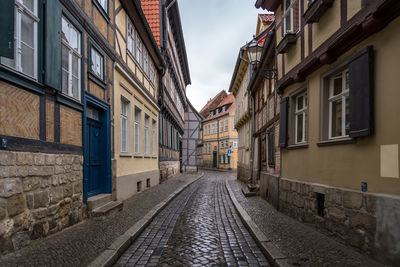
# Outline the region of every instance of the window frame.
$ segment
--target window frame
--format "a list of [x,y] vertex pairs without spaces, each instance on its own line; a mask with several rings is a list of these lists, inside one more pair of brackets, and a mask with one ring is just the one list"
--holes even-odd
[[[65,19],[64,20],[68,23],[70,32],[71,27],[77,32],[78,42],[77,48],[78,46],[79,51],[77,51],[66,41],[62,37],[61,42],[61,51],[65,45],[68,49],[68,84],[67,93],[63,92],[63,87],[61,81],[61,93],[65,96],[81,103],[82,99],[82,62],[83,58],[82,53],[82,32],[79,27],[76,27],[74,23],[63,13],[61,20]],[[78,58],[78,92],[79,98],[73,97],[72,86],[72,57],[74,53]],[[63,68],[61,63],[61,74]],[[62,74],[61,77],[62,80]],[[62,56],[61,59],[62,61]]]
[[[301,16],[302,18],[301,10],[301,6],[300,6],[303,1],[297,0],[290,0],[291,2],[289,6],[290,7],[286,7],[286,0],[282,2],[284,2],[282,15],[283,27],[283,36],[284,36],[289,33],[293,33],[296,34],[300,31],[301,25]],[[298,1],[299,7],[299,15],[298,13],[299,19],[299,26],[296,32],[294,29],[294,7]],[[289,16],[290,16],[291,25],[291,29],[288,31],[286,23],[286,17]]]
[[155,157],[157,156],[157,124],[156,120],[152,119],[152,156]]
[[[89,68],[89,73],[95,77],[93,78],[96,78],[103,83],[102,86],[106,86],[104,85],[105,77],[105,60],[104,53],[103,53],[92,43],[90,43],[90,47]],[[99,76],[92,68],[93,61],[92,55],[93,57],[93,49],[101,58],[102,76]],[[92,78],[94,77],[89,77]]]
[[[307,116],[308,104],[308,95],[306,91],[305,91],[296,95],[294,105],[295,103],[294,116],[294,121],[295,125],[294,132],[294,136],[295,144],[303,144],[307,142],[307,138],[306,133],[307,133],[306,128],[307,124],[307,120],[308,114]],[[302,135],[303,139],[299,141],[298,139],[297,141],[298,135],[297,136],[298,129],[298,121],[297,117],[301,115],[303,115],[303,119],[302,123],[303,131]],[[298,99],[303,96],[303,108],[299,110],[298,109]]]
[[145,156],[149,156],[150,154],[150,117],[148,114],[144,113],[144,154]]
[[[346,89],[346,75],[349,75],[349,69],[347,68],[334,74],[329,77],[328,99],[327,99],[329,108],[328,115],[329,120],[328,125],[328,140],[332,140],[346,138],[350,136],[346,132],[346,98],[349,98],[349,90],[350,92],[349,83]],[[341,105],[342,109],[341,113],[342,117],[341,130],[341,135],[336,136],[332,136],[332,111],[333,103],[341,99]],[[334,86],[334,80],[338,78],[339,75],[341,79],[342,91],[338,94],[333,96]]]
[[[141,134],[142,114],[142,109],[135,105],[134,114],[134,154],[137,155],[141,155],[142,146],[141,145],[141,138],[142,132]],[[137,118],[137,112],[139,114],[138,121]]]
[[[15,14],[14,21],[14,59],[10,59],[5,57],[0,57],[0,65],[16,74],[36,82],[40,82],[41,78],[39,74],[39,70],[41,67],[39,56],[41,41],[39,38],[40,30],[41,18],[41,12],[40,5],[38,0],[34,0],[33,6],[34,10],[32,11],[27,7],[23,4],[22,0],[14,0],[14,10]],[[33,52],[34,50],[33,56],[34,60],[33,65],[33,76],[29,74],[23,72],[22,67],[22,28],[22,16],[24,15],[34,22],[33,29],[34,29],[33,38]],[[12,60],[15,67],[11,66],[3,61]],[[26,43],[25,45],[29,47]]]
[[[130,113],[131,115],[130,108],[130,102],[127,98],[122,95],[121,94],[120,101],[120,155],[130,155],[130,129]],[[122,128],[123,123],[122,122],[123,119],[127,120],[126,121],[126,151],[123,151],[122,142],[123,142],[122,133],[123,129]],[[126,114],[123,114],[122,109],[123,104],[124,102],[127,106],[126,110]]]

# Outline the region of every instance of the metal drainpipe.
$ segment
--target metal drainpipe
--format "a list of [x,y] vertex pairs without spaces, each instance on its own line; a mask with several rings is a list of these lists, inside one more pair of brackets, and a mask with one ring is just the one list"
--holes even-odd
[[[251,103],[251,123],[250,134],[251,138],[250,157],[250,180],[249,178],[250,184],[253,184],[253,180],[254,156],[254,147],[255,139],[253,134],[254,130],[254,110],[255,106],[254,101],[254,96],[251,95],[252,101],[250,101]],[[251,90],[248,91],[249,96],[249,100],[250,98]]]

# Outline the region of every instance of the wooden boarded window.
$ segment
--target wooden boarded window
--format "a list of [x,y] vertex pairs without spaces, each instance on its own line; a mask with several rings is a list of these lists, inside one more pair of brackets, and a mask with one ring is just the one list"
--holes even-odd
[[280,104],[280,120],[279,139],[279,146],[281,147],[285,147],[287,146],[288,128],[288,97],[284,98],[283,98]]
[[275,139],[274,128],[270,129],[267,134],[268,142],[268,146],[267,144],[268,150],[268,165],[270,166],[274,166],[275,164]]

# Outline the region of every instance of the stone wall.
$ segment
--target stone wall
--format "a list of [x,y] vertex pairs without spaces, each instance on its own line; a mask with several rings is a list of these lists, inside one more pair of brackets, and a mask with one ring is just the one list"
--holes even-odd
[[52,234],[80,221],[86,216],[86,207],[83,203],[83,180],[82,173],[83,159],[82,155],[49,154],[25,152],[0,151],[0,252],[11,251],[27,244],[32,240]]
[[[385,261],[400,262],[400,199],[393,196],[365,193],[321,185],[280,178],[279,210],[300,221],[308,223],[313,223],[318,226],[326,229],[350,245],[356,247]],[[318,196],[320,201],[317,200]]]
[[238,166],[237,169],[237,179],[245,183],[248,183],[249,181],[250,174],[250,170],[251,169],[247,168],[241,166]]
[[260,179],[259,183],[260,187],[260,194],[262,198],[266,200],[277,209],[278,209],[279,205],[279,177],[261,171],[260,174]]
[[178,161],[160,161],[160,182],[161,182],[167,179],[167,178],[177,174],[180,172],[180,162]]

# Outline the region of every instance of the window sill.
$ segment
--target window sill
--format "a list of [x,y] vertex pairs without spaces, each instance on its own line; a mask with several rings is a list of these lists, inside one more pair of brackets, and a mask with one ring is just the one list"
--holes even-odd
[[137,154],[133,156],[135,157],[133,158],[143,158],[143,155]]
[[295,33],[286,33],[286,34],[277,46],[277,52],[281,54],[288,53],[289,50],[291,46],[295,44],[297,40],[297,34]]
[[157,156],[152,156],[152,159],[157,159]]
[[90,80],[94,82],[98,85],[104,89],[106,88],[106,84],[104,80],[101,79],[96,75],[90,71],[89,73],[88,71],[88,76]]
[[[103,8],[96,0],[92,0],[92,1],[99,11],[104,18],[107,22],[109,25],[110,23],[110,18],[107,13]],[[108,4],[109,6],[109,3]]]
[[83,105],[80,101],[76,99],[66,95],[61,92],[59,92],[56,96],[56,101],[72,108],[79,111],[83,111]]
[[327,10],[332,7],[334,0],[315,0],[308,8],[304,14],[304,18],[306,23],[308,24],[316,22],[318,22],[322,16],[326,11]]
[[308,143],[302,143],[300,144],[296,144],[290,145],[286,147],[287,149],[292,150],[299,149],[308,148]]
[[317,142],[317,145],[320,146],[326,146],[337,145],[352,144],[356,143],[356,140],[352,138],[348,137],[343,137],[345,138],[340,138],[328,140],[325,140]]
[[145,154],[144,158],[150,159],[151,157],[152,156],[146,155]]
[[132,154],[126,153],[120,153],[120,155],[119,156],[123,158],[125,157],[126,158],[132,158]]
[[33,79],[8,67],[4,65],[0,64],[0,78],[1,78],[15,85],[23,87],[31,91],[36,92],[34,93],[44,94],[45,91],[43,86],[40,82]]

